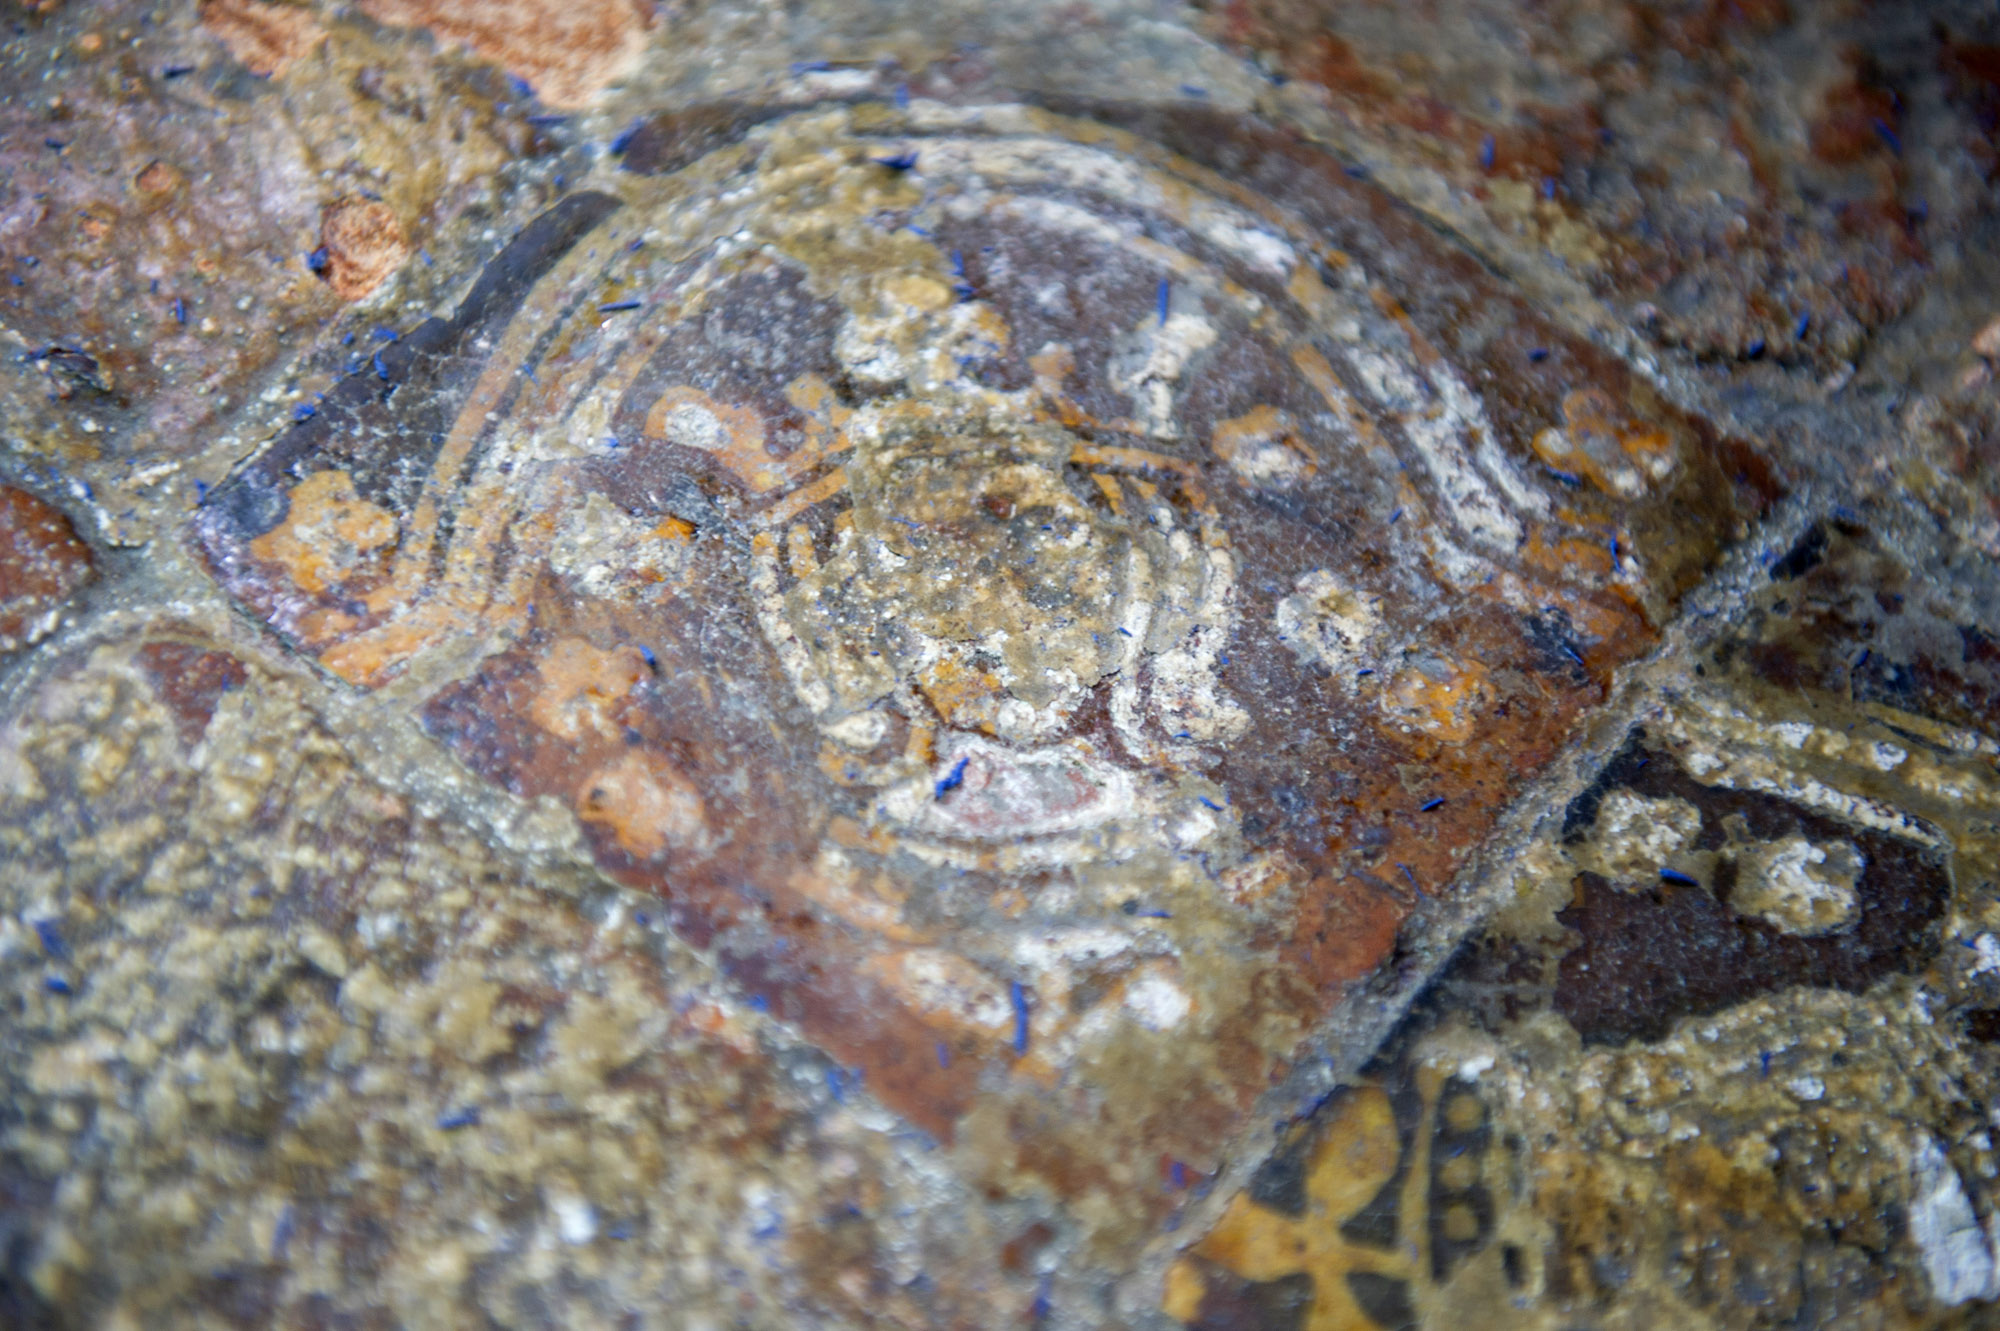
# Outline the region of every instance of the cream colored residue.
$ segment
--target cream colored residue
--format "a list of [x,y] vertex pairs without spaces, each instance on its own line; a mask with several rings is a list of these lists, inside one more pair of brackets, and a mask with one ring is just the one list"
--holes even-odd
[[567,740],[577,740],[589,731],[608,738],[619,735],[621,728],[615,716],[617,708],[648,671],[637,648],[625,647],[603,650],[580,638],[563,638],[554,643],[536,664],[541,686],[527,708],[528,716],[544,729]]
[[596,597],[639,594],[675,579],[684,567],[692,526],[679,518],[653,520],[634,517],[594,491],[581,504],[564,513],[548,556],[551,569],[573,580],[579,592]]
[[318,593],[378,566],[374,557],[397,539],[398,525],[393,513],[359,497],[351,476],[343,469],[314,472],[289,491],[290,504],[285,520],[250,543],[253,556],[282,565],[294,584],[304,591]]
[[1015,1016],[1006,982],[965,958],[941,949],[920,948],[886,953],[870,962],[867,969],[935,1028],[947,1033],[972,1035],[991,1040],[1010,1036]]
[[1290,414],[1267,404],[1218,424],[1211,435],[1210,448],[1227,464],[1240,481],[1248,485],[1288,488],[1310,479],[1318,467]]
[[1796,834],[1771,842],[1751,845],[1738,860],[1738,876],[1731,903],[1738,912],[1755,915],[1792,934],[1810,936],[1836,931],[1854,920],[1858,907],[1856,889],[1864,864],[1860,851],[1851,842],[1816,843]]
[[657,754],[629,750],[579,783],[575,799],[578,815],[584,822],[607,827],[625,850],[644,859],[667,849],[695,846],[703,840],[705,812],[703,800],[691,781]]
[[1588,388],[1568,392],[1563,401],[1564,426],[1541,431],[1532,443],[1536,453],[1550,468],[1580,476],[1605,492],[1629,499],[1639,497],[1670,475],[1677,464],[1677,451],[1665,430],[1639,423],[1602,389]]
[[1392,721],[1450,743],[1461,742],[1471,736],[1482,713],[1495,699],[1487,668],[1477,662],[1452,662],[1433,656],[1398,671],[1382,694],[1382,709]]
[[1701,814],[1691,803],[1676,797],[1653,798],[1620,787],[1607,793],[1600,803],[1590,841],[1575,851],[1579,867],[1599,872],[1615,884],[1649,884],[1657,880],[1658,872],[1690,847],[1701,828]]

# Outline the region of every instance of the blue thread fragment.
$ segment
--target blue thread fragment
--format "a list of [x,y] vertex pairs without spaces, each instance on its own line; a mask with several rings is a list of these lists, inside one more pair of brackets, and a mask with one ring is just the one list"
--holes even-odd
[[1698,880],[1691,876],[1680,871],[1669,868],[1663,867],[1659,870],[1659,876],[1662,881],[1676,885],[1689,886],[1698,886]]
[[934,799],[942,799],[944,795],[962,785],[965,772],[969,762],[969,757],[961,756],[948,774],[935,783],[934,792]]
[[160,77],[164,80],[174,80],[193,72],[195,67],[191,65],[172,65],[161,68]]
[[1421,891],[1411,868],[1406,863],[1396,862],[1398,867],[1405,875],[1413,891]]
[[1421,812],[1430,812],[1444,805],[1446,801],[1441,797],[1430,799],[1419,807]]
[[1024,1055],[1028,1049],[1030,1020],[1028,996],[1024,986],[1018,981],[1010,981],[1010,998],[1014,1015],[1013,1047],[1016,1055]]
[[56,961],[67,961],[70,957],[70,953],[56,921],[49,919],[39,919],[32,922],[32,926],[44,950]]
[[1169,279],[1163,277],[1159,281],[1157,291],[1157,304],[1158,322],[1163,326],[1167,321],[1169,312],[1171,293],[1171,287]]
[[196,492],[196,499],[197,507],[205,503],[209,486],[203,481],[197,478],[194,483]]
[[73,991],[71,985],[64,977],[57,975],[49,975],[43,981],[44,987],[48,992],[63,996],[69,996]]
[[1577,650],[1567,643],[1563,643],[1562,648],[1563,652],[1579,666],[1588,669],[1587,663]]
[[377,351],[372,358],[374,371],[379,379],[385,382],[390,381],[390,373],[387,365],[381,353]]
[[623,156],[636,136],[644,126],[645,122],[642,117],[634,120],[610,141],[609,150],[613,156]]
[[1759,1052],[1760,1072],[1762,1076],[1768,1077],[1773,1056],[1769,1050]]
[[1199,802],[1212,811],[1221,811],[1224,806],[1216,802],[1208,796],[1204,795],[1199,797]]
[[600,304],[598,308],[600,313],[611,313],[631,310],[640,308],[643,302],[636,300],[626,300]]
[[1794,340],[1803,340],[1807,335],[1811,322],[1811,311],[1803,311],[1797,317],[1794,327]]
[[1403,507],[1399,507],[1392,512],[1385,525],[1393,525],[1403,516],[1405,511]]
[[1573,488],[1580,486],[1582,480],[1577,474],[1550,467],[1545,467],[1549,474],[1562,483]]
[[1530,361],[1534,363],[1539,363],[1546,360],[1550,354],[1549,350],[1544,347],[1534,347],[1529,350],[1527,354]]
[[527,123],[540,127],[549,127],[565,123],[569,117],[563,114],[545,113],[526,116]]
[[1375,672],[1373,668],[1362,668],[1357,671],[1356,678],[1363,678],[1373,675]]
[[1872,126],[1877,134],[1893,154],[1900,156],[1902,152],[1902,144],[1899,136],[1893,128],[1884,120],[1876,117],[1872,122]]
[[656,655],[650,647],[640,644],[639,651],[645,664],[651,669],[657,672],[658,668],[658,663]]
[[172,307],[174,318],[178,324],[185,325],[187,321],[186,307],[183,298],[176,296]]
[[454,1131],[476,1125],[480,1120],[480,1110],[475,1106],[469,1106],[439,1115],[435,1122],[436,1128],[441,1131]]
[[299,404],[294,407],[292,419],[296,422],[302,422],[310,419],[317,414],[317,408],[310,404]]
[[1766,349],[1766,340],[1760,336],[1752,342],[1746,349],[1744,358],[1754,360],[1762,356]]
[[916,166],[919,157],[915,150],[908,150],[888,157],[872,158],[876,164],[896,172],[908,171]]

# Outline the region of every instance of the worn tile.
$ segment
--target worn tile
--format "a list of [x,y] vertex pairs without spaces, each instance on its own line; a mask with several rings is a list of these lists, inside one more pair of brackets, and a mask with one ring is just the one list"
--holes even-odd
[[[16,20],[0,44],[0,262],[0,330],[12,349],[0,364],[0,437],[31,482],[71,500],[96,537],[133,545],[178,522],[208,484],[270,434],[319,384],[320,368],[295,364],[297,353],[345,316],[361,328],[429,309],[439,276],[428,247],[455,248],[508,217],[521,186],[506,171],[557,148],[502,76],[355,19],[263,2],[175,6],[110,3],[61,6]],[[395,247],[370,246],[367,281],[354,280],[342,247],[361,211],[401,237]],[[373,295],[368,311],[346,316],[347,302]]]
[[1917,305],[1934,264],[1948,267],[1980,218],[1992,218],[1994,24],[1990,5],[1627,2],[1344,5],[1312,0],[1214,0],[1203,5],[1213,36],[1259,59],[1287,84],[1273,96],[1371,164],[1422,208],[1605,299],[1647,343],[1708,363],[1771,360],[1819,378],[1851,375],[1873,336]]
[[[1777,491],[1763,463],[1532,312],[1370,190],[1283,136],[1213,118],[1160,128],[1200,141],[1267,197],[1100,122],[927,99],[908,103],[830,107],[738,127],[735,141],[665,173],[605,172],[521,234],[457,309],[394,340],[202,509],[192,537],[230,594],[342,681],[392,697],[466,764],[509,791],[571,807],[609,873],[662,895],[675,926],[923,1129],[959,1144],[962,1168],[994,1190],[1067,1198],[1107,1253],[1131,1252],[1181,1200],[1160,1178],[1211,1174],[1307,1031],[1386,956],[1414,902],[1444,885],[1625,663],[1647,650],[1684,590]],[[1358,243],[1336,249],[1314,229],[1323,217]]]
[[982,1203],[937,1167],[937,1152],[870,1102],[863,1078],[792,1039],[664,931],[646,896],[605,892],[574,871],[526,865],[368,776],[291,683],[198,635],[168,626],[70,653],[21,698],[0,733],[0,1245],[0,1323],[10,1327],[431,1327],[987,1325],[993,1309],[1027,1310],[1063,1243],[1007,1261],[1001,1249],[1035,1218]]
[[93,575],[91,549],[79,539],[64,513],[24,490],[0,484],[0,656],[43,639],[57,624],[65,599]]
[[[1521,857],[1512,897],[1445,972],[1369,1075],[1308,1118],[1168,1277],[1167,1311],[1193,1326],[1444,1326],[1456,1320],[1517,1327],[1971,1326],[2000,1291],[1994,1128],[2000,1100],[1993,1050],[2000,789],[1986,636],[2000,579],[1912,514],[1889,509],[1831,514],[1770,565],[1768,586],[1565,813],[1559,832]],[[1959,577],[1913,582],[1913,570],[1961,561]]]

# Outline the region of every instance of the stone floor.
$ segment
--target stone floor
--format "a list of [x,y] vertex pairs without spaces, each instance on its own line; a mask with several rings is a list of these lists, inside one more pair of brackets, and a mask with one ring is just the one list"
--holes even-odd
[[1989,5],[1738,0],[932,2],[20,0],[0,53],[0,1016],[0,1327],[219,1327],[1900,1328],[2000,1326],[2000,19]]

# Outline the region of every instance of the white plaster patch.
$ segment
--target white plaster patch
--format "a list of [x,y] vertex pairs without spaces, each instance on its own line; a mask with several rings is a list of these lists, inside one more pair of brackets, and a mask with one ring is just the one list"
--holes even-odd
[[890,820],[925,834],[955,839],[997,842],[1081,831],[1133,813],[1137,802],[1131,774],[1101,759],[1088,745],[1078,741],[1022,751],[975,736],[957,736],[941,751],[936,768],[925,778],[900,784],[885,792],[879,807]]
[[1936,1140],[1926,1136],[1914,1154],[1911,1199],[1908,1212],[1909,1233],[1918,1250],[1935,1301],[1950,1306],[1977,1300],[1990,1300],[2000,1293],[2000,1265],[1996,1265],[1994,1240],[1979,1223],[1961,1179]]
[[1165,976],[1157,973],[1146,973],[1127,985],[1123,998],[1124,1007],[1140,1024],[1154,1031],[1165,1031],[1181,1025],[1191,1009],[1191,1000],[1182,988]]
[[716,452],[729,441],[725,426],[713,411],[694,403],[683,403],[670,408],[662,420],[664,437],[672,444],[706,452]]
[[600,494],[593,491],[584,503],[567,510],[548,557],[553,571],[575,580],[578,590],[591,597],[602,597],[627,586],[656,587],[679,572],[685,561],[686,543],[660,534],[658,524],[632,517]]
[[1442,496],[1454,522],[1474,540],[1496,550],[1512,552],[1525,537],[1525,529],[1471,462],[1463,441],[1471,423],[1453,405],[1451,397],[1439,397],[1400,362],[1369,347],[1358,345],[1347,347],[1347,357],[1370,396],[1386,411],[1395,414]]
[[1328,569],[1310,571],[1298,579],[1294,593],[1278,601],[1275,612],[1276,634],[1304,662],[1321,664],[1338,673],[1351,672],[1373,657],[1385,625],[1378,608],[1360,592],[1345,585]]
[[1971,941],[1976,960],[1968,973],[1972,976],[2000,971],[2000,942],[1993,934],[1982,932]]
[[1602,870],[1612,879],[1654,881],[1659,868],[1687,848],[1701,828],[1701,815],[1693,805],[1679,798],[1652,798],[1624,789],[1613,789],[1602,798],[1595,821],[1591,848]]
[[1108,379],[1130,396],[1148,434],[1157,437],[1172,437],[1176,431],[1173,419],[1173,387],[1193,355],[1217,342],[1216,325],[1197,314],[1175,313],[1162,324],[1149,314],[1132,335],[1135,344],[1117,354],[1108,368]]
[[556,1224],[558,1234],[565,1243],[576,1245],[588,1243],[597,1235],[597,1224],[594,1208],[585,1200],[573,1194],[559,1192],[548,1196],[548,1203]]
[[1819,844],[1797,835],[1749,848],[1739,862],[1739,877],[1732,902],[1739,911],[1758,916],[1790,934],[1809,936],[1835,931],[1852,921],[1857,908],[1856,888],[1863,866],[1862,856],[1850,842]]

